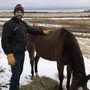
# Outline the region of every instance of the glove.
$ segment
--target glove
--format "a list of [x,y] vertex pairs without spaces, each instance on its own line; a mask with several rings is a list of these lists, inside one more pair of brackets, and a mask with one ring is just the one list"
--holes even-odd
[[55,30],[43,30],[44,34],[50,34]]
[[14,55],[12,53],[7,55],[8,63],[9,65],[14,66],[16,61]]

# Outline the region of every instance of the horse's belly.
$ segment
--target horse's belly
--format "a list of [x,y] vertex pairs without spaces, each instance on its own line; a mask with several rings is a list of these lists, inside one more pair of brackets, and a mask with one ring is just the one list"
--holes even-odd
[[35,49],[36,51],[39,55],[41,57],[45,59],[51,60],[51,61],[55,60],[54,55],[55,57],[55,44],[51,42],[48,42],[43,40],[42,42],[39,41],[38,43],[37,40],[34,44]]
[[39,54],[39,56],[45,59],[47,59],[52,61],[56,60],[54,59],[54,55],[53,51],[51,51],[47,50],[49,51],[45,50],[47,51],[43,50],[38,51],[40,50],[36,51],[38,50],[35,51]]

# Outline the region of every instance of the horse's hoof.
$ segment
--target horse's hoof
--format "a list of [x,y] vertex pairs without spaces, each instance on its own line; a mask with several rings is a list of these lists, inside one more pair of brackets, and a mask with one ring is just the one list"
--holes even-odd
[[34,80],[36,78],[33,76],[31,76],[31,80]]
[[41,77],[37,74],[36,77],[37,78]]
[[36,72],[36,78],[40,77],[39,76],[38,72]]

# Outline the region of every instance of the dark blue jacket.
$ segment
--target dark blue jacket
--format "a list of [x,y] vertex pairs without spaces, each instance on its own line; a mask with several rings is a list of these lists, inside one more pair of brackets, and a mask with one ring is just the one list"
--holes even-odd
[[41,35],[39,34],[43,35],[44,34],[43,31],[40,31],[35,29],[28,25],[27,24],[27,23],[21,20],[20,21],[15,17],[12,18],[3,25],[2,38],[1,42],[2,40],[2,47],[5,53],[5,54],[14,53],[21,53],[25,51],[26,50],[27,40],[27,33],[30,33],[36,35]]

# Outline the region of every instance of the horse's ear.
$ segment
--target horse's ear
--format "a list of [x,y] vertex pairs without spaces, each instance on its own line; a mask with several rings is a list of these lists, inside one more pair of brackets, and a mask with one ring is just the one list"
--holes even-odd
[[85,81],[86,80],[87,83],[90,78],[90,73],[87,77],[86,75]]
[[90,78],[90,74],[87,76],[82,76],[80,80],[79,79],[79,84],[82,86],[86,85],[88,81]]
[[87,77],[86,75],[84,78],[83,77],[81,81],[83,82],[81,82],[83,86],[84,85],[88,82],[88,81],[90,78],[90,73]]

